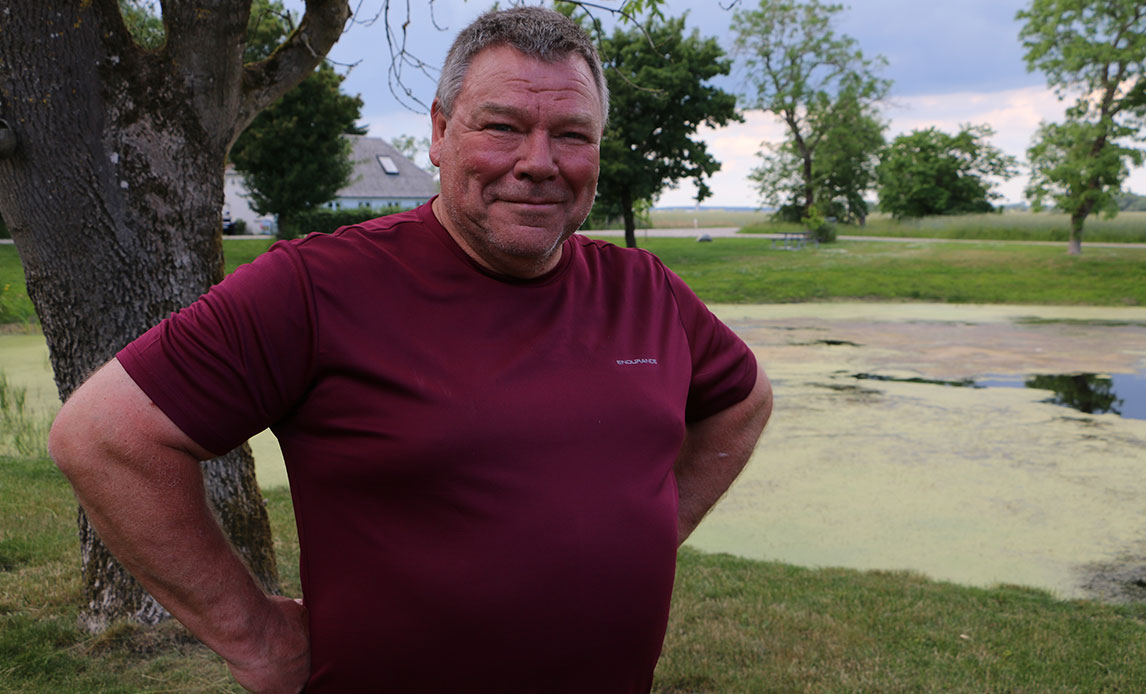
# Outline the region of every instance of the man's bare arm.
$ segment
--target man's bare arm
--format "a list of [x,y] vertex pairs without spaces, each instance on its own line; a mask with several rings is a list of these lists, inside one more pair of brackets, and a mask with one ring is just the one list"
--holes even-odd
[[207,504],[198,461],[214,457],[184,434],[140,389],[115,359],[96,373],[68,399],[54,422],[48,443],[53,457],[72,485],[91,522],[108,548],[157,600],[188,629],[226,660],[238,682],[253,692],[300,692],[310,672],[305,608],[293,600],[267,596],[229,544]]
[[678,522],[678,544],[683,543],[732,483],[746,464],[771,413],[772,407],[772,393],[770,383],[763,370],[759,370],[755,387],[744,400],[716,414],[689,425],[683,446],[674,466],[679,493]]

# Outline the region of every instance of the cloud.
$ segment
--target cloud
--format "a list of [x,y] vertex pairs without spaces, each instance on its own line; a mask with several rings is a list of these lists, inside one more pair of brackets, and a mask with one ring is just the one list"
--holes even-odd
[[[969,92],[923,95],[897,98],[884,114],[889,121],[888,137],[931,126],[952,134],[963,124],[988,124],[996,131],[990,142],[1022,162],[1032,137],[1040,122],[1061,120],[1066,107],[1048,88],[1031,86],[993,92]],[[746,122],[717,130],[703,130],[698,134],[708,145],[715,158],[722,162],[722,170],[712,177],[710,184],[714,195],[703,204],[714,206],[754,206],[760,203],[747,176],[759,162],[756,153],[760,151],[762,142],[780,142],[785,136],[783,128],[773,117],[759,111],[751,111],[746,114]],[[677,189],[665,192],[657,203],[661,206],[694,205],[695,187],[687,182]],[[1021,174],[997,187],[1005,202],[1021,202],[1028,177],[1025,170]],[[1125,188],[1146,194],[1146,169],[1133,169]]]

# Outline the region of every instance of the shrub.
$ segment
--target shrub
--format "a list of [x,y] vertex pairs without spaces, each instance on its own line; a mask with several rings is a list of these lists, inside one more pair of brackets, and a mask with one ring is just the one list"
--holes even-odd
[[279,220],[282,227],[279,231],[280,238],[296,238],[313,232],[330,233],[343,226],[358,224],[368,220],[406,210],[394,204],[385,208],[371,207],[362,207],[339,209],[317,208],[295,214],[288,220]]
[[837,239],[837,230],[833,223],[823,222],[813,228],[809,228],[810,239],[818,243],[834,243]]

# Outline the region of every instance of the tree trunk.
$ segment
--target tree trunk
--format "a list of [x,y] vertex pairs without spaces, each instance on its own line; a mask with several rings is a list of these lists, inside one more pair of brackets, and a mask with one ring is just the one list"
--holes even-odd
[[1073,255],[1080,255],[1082,251],[1081,246],[1081,242],[1083,234],[1083,227],[1086,215],[1085,213],[1074,212],[1071,216],[1071,224],[1070,235],[1068,245],[1068,254]]
[[1071,225],[1068,246],[1068,255],[1080,255],[1082,251],[1081,244],[1085,220],[1094,206],[1089,204],[1085,204],[1072,212],[1070,220]]
[[[20,140],[16,151],[0,161],[0,205],[24,267],[29,296],[40,318],[61,400],[127,343],[172,312],[192,302],[223,276],[221,217],[225,155],[234,138],[259,109],[304,77],[335,40],[321,39],[322,21],[331,22],[335,39],[348,13],[343,0],[310,0],[307,8],[329,14],[299,27],[307,50],[281,50],[260,72],[244,71],[241,57],[249,4],[218,0],[189,3],[169,0],[163,4],[169,44],[157,53],[139,50],[125,30],[116,0],[92,0],[88,2],[4,2],[0,42],[0,113]],[[265,589],[277,591],[278,582],[268,519],[257,487],[250,448],[244,447],[202,465],[208,498],[226,533]],[[167,613],[114,561],[81,512],[79,519],[87,626],[97,630],[120,617],[153,624]]]
[[635,217],[633,207],[633,202],[631,192],[628,188],[624,188],[621,192],[621,201],[625,230],[625,240],[627,248],[637,248],[635,233]]
[[802,170],[803,176],[804,201],[803,208],[803,218],[807,218],[811,216],[815,205],[815,191],[813,181],[813,164],[810,152],[806,152],[803,158]]

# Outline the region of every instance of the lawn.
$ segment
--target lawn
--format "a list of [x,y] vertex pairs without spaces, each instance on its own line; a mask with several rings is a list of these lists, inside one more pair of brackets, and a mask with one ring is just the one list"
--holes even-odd
[[[691,239],[651,238],[640,242],[686,280],[704,301],[712,303],[781,303],[785,302],[859,300],[1088,305],[1146,305],[1146,248],[1086,247],[1080,257],[1067,256],[1064,247],[998,242],[965,243],[844,241],[792,251],[775,248],[768,238],[717,238],[713,243],[696,243]],[[35,321],[14,246],[0,245],[0,323],[19,323]],[[224,246],[228,272],[266,250],[271,241],[264,239],[225,240]]]
[[1002,243],[868,242],[840,242],[792,251],[774,248],[768,239],[717,239],[711,243],[697,243],[689,239],[650,238],[644,245],[684,279],[708,303],[769,303],[854,300],[1086,305],[1146,305],[1146,248],[1088,248],[1081,257],[1068,256],[1062,248]]
[[[671,619],[654,691],[661,693],[708,692],[725,694],[767,692],[1136,692],[1146,687],[1146,605],[1117,606],[1055,600],[1041,591],[1015,587],[977,589],[930,581],[913,574],[801,568],[686,550],[681,552]],[[97,637],[80,632],[75,622],[82,599],[72,493],[47,458],[0,458],[0,626],[0,692],[16,694],[180,692],[240,692],[219,660],[172,623],[153,630],[120,625]],[[286,593],[298,595],[297,546],[288,490],[279,487],[266,493]]]

